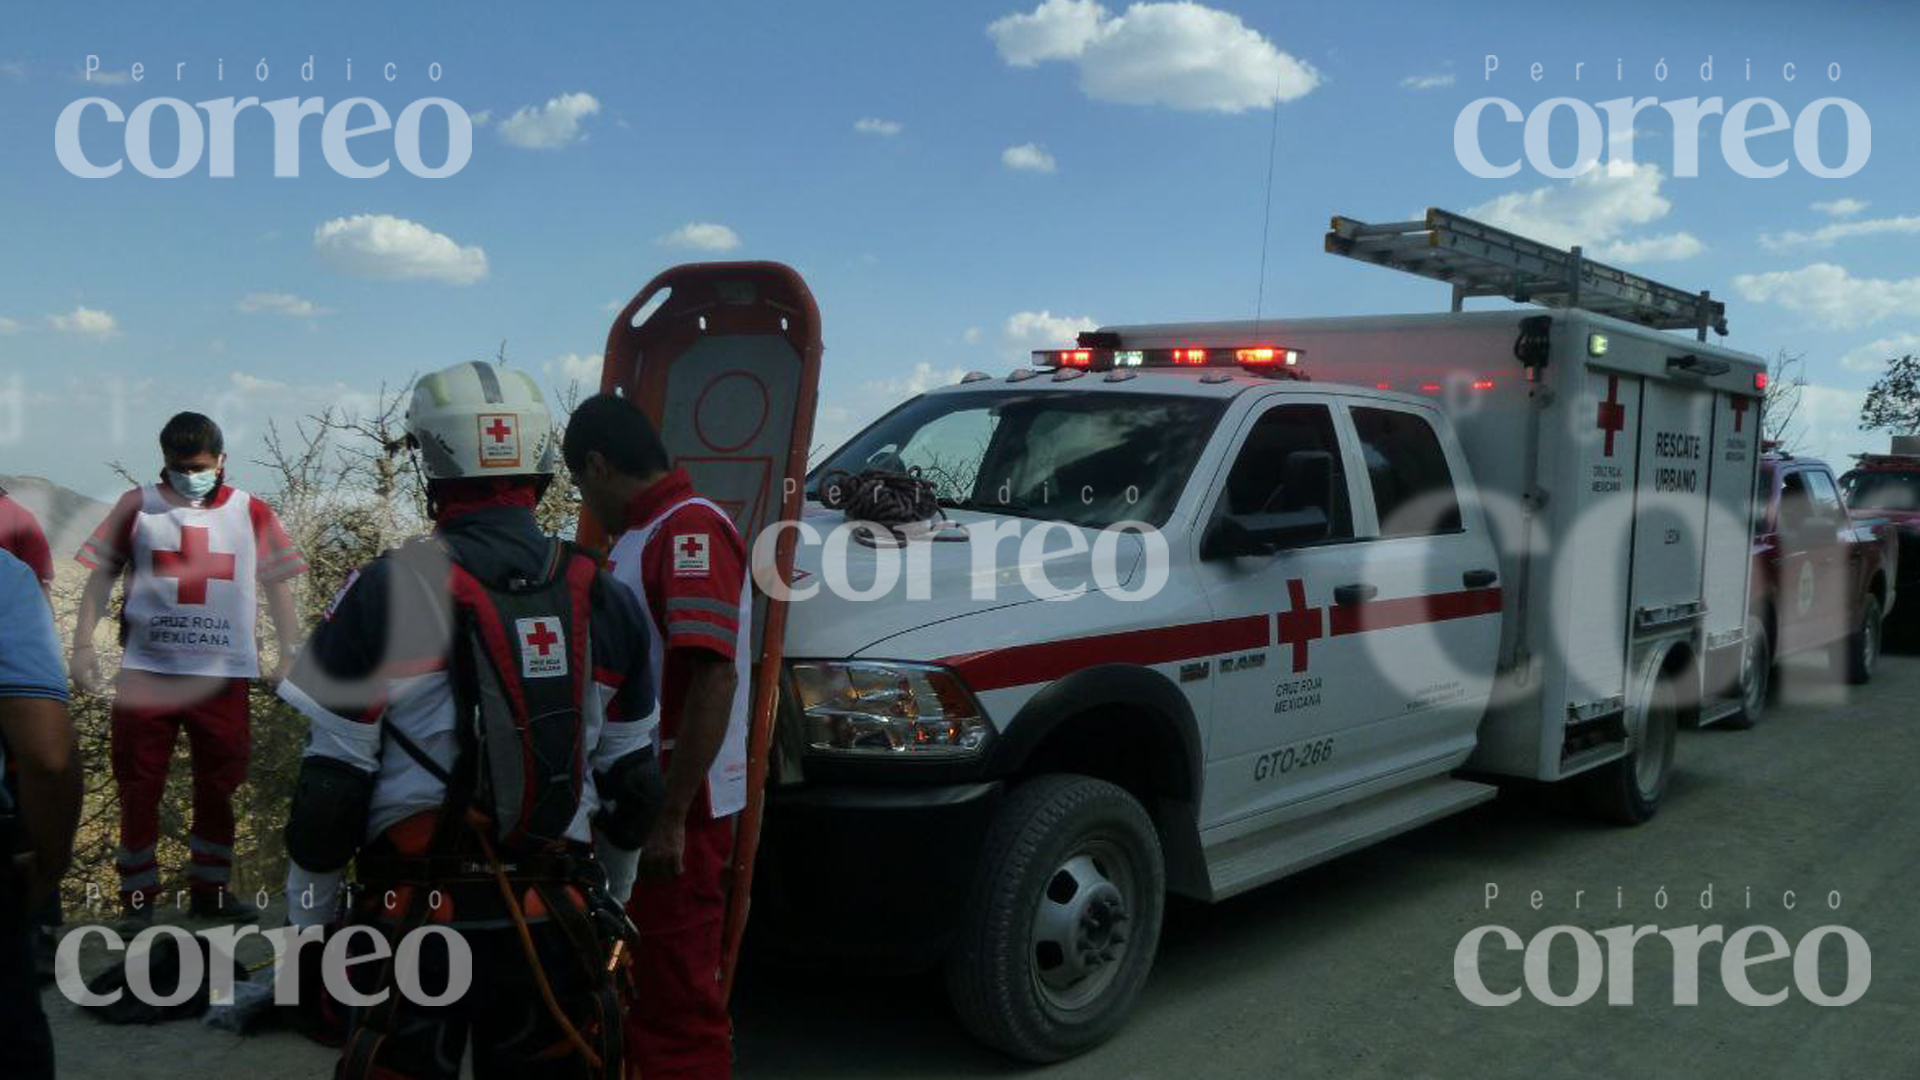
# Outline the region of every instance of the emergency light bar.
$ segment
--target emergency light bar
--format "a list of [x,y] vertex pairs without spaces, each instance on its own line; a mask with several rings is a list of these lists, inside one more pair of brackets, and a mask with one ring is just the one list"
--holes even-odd
[[1068,349],[1033,350],[1031,363],[1036,368],[1077,368],[1089,370],[1147,367],[1237,367],[1296,375],[1302,354],[1301,350],[1269,345],[1251,345],[1236,347],[1186,347],[1139,349],[1077,347]]

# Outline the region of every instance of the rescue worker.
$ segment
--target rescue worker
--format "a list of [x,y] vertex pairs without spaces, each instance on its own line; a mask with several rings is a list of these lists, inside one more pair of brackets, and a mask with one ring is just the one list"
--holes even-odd
[[640,602],[662,642],[651,654],[661,703],[659,747],[666,772],[664,805],[642,847],[640,883],[631,908],[641,933],[634,974],[645,1004],[628,1018],[629,1043],[641,1075],[651,1080],[726,1078],[731,1070],[730,1023],[720,983],[727,869],[733,846],[733,816],[745,805],[751,602],[744,545],[732,522],[719,507],[695,494],[685,470],[670,468],[665,447],[647,416],[625,398],[603,393],[580,403],[566,427],[564,456],[587,509],[614,540],[607,568]]
[[[605,940],[608,920],[621,928],[649,806],[658,803],[659,774],[652,748],[654,697],[646,622],[636,604],[585,552],[540,532],[533,509],[552,477],[557,439],[539,390],[524,372],[476,361],[426,375],[414,387],[406,424],[425,479],[434,532],[379,558],[349,579],[278,693],[312,723],[286,829],[290,921],[301,927],[336,924],[344,869],[352,860],[361,895],[344,904],[348,919],[377,926],[394,943],[414,930],[438,924],[459,933],[471,950],[472,986],[459,1001],[428,1007],[391,992],[382,1006],[350,1012],[339,1077],[454,1078],[470,1042],[474,1077],[617,1077],[622,1066],[621,993],[610,974],[625,947]],[[413,984],[435,995],[447,986],[448,954],[437,936],[428,938]],[[389,964],[363,964],[353,973],[391,989],[396,975]]]
[[32,917],[53,894],[70,858],[82,794],[78,753],[66,711],[67,689],[50,610],[41,597],[34,572],[10,554],[0,550],[0,608],[7,616],[0,624],[0,762],[14,770],[17,784],[13,791],[0,790],[0,1075],[13,1080],[50,1080],[55,1074],[51,1034],[41,1005],[32,944]]
[[53,569],[49,546],[38,521],[28,509],[17,502],[4,488],[0,488],[0,548],[8,551],[31,569],[41,585],[43,592],[49,591],[53,581]]
[[[39,582],[43,594],[51,603],[51,589],[54,574],[49,545],[37,520],[31,512],[12,498],[4,488],[0,488],[0,548],[12,554],[29,568]],[[57,895],[49,898],[37,915],[34,945],[36,967],[43,983],[53,979],[58,927],[63,923],[63,915]],[[13,770],[5,769],[3,783],[11,790],[16,778]]]
[[75,556],[89,571],[73,633],[71,675],[82,690],[101,692],[93,635],[118,577],[124,577],[125,602],[118,626],[123,652],[110,719],[110,760],[120,803],[118,870],[124,919],[135,926],[151,923],[159,884],[159,807],[180,729],[185,728],[191,755],[192,791],[188,878],[193,916],[234,918],[252,909],[227,897],[234,837],[233,794],[247,774],[251,748],[248,684],[261,673],[256,644],[257,590],[264,592],[279,647],[278,678],[297,647],[297,615],[290,581],[308,568],[268,503],[226,483],[223,434],[212,419],[186,411],[167,420],[158,437],[164,463],[160,482],[125,493]]

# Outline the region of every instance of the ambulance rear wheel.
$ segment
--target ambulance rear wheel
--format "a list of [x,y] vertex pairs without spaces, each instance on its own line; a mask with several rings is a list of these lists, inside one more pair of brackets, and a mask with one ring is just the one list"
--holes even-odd
[[1079,1054],[1108,1039],[1124,1023],[1151,969],[1162,918],[1165,882],[1162,855],[1153,824],[1137,800],[1114,784],[1081,775],[1046,775],[1027,782],[1008,795],[990,827],[961,934],[947,960],[945,981],[960,1023],[977,1039],[1014,1057],[1033,1062],[1053,1062]]
[[1774,662],[1771,641],[1764,622],[1757,618],[1751,618],[1748,623],[1741,661],[1739,690],[1741,695],[1741,710],[1724,721],[1724,727],[1741,730],[1750,729],[1757,724],[1764,713],[1771,688],[1772,667]]
[[1654,816],[1666,792],[1673,760],[1680,712],[1676,688],[1663,679],[1656,683],[1648,699],[1638,746],[1625,757],[1596,770],[1586,778],[1589,801],[1598,813],[1624,824],[1641,824]]
[[1879,658],[1882,643],[1883,613],[1880,599],[1870,595],[1864,600],[1860,623],[1844,644],[1845,675],[1849,684],[1862,685],[1871,681]]

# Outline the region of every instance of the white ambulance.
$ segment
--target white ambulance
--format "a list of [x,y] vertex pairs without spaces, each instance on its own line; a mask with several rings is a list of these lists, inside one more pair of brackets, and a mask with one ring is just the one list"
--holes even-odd
[[[1166,892],[1216,901],[1494,797],[1488,777],[1578,781],[1599,811],[1630,824],[1652,817],[1666,790],[1678,723],[1721,720],[1739,707],[1763,363],[1656,327],[1725,325],[1715,303],[1435,211],[1427,221],[1375,227],[1336,218],[1330,248],[1451,282],[1456,297],[1513,290],[1555,309],[1107,327],[1006,376],[975,375],[902,404],[836,452],[810,477],[810,498],[864,469],[917,473],[934,488],[944,521],[833,539],[845,515],[812,504],[799,550],[754,920],[761,938],[841,959],[857,953],[944,964],[953,1005],[972,1034],[1021,1059],[1052,1061],[1084,1050],[1118,1029],[1149,972]],[[1465,235],[1481,246],[1468,255],[1433,256]]]

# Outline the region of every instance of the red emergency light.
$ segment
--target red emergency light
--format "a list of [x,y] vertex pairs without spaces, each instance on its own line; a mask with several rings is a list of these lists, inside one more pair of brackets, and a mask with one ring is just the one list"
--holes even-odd
[[1754,373],[1753,379],[1754,389],[1757,391],[1763,391],[1767,390],[1769,378],[1767,373],[1763,371]]
[[1096,371],[1144,367],[1238,367],[1269,374],[1306,378],[1297,370],[1302,355],[1301,350],[1271,345],[1257,345],[1227,348],[1187,347],[1132,349],[1102,344],[1095,344],[1066,349],[1034,350],[1031,354],[1031,365],[1041,368],[1071,367]]
[[1490,390],[1494,388],[1494,380],[1486,379],[1488,380],[1476,380],[1471,385],[1471,389],[1477,391]]

